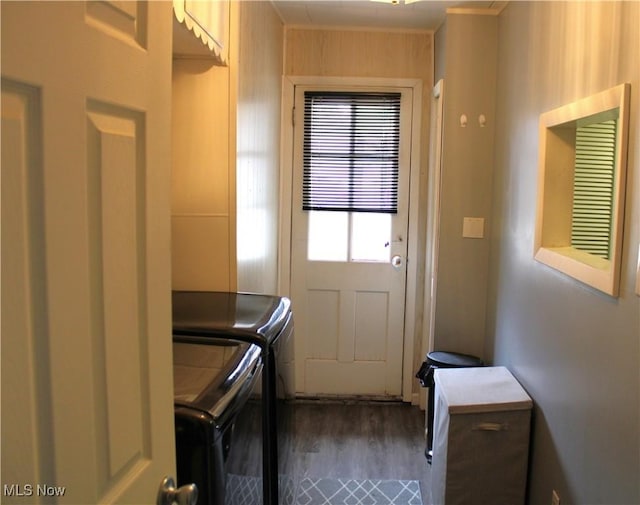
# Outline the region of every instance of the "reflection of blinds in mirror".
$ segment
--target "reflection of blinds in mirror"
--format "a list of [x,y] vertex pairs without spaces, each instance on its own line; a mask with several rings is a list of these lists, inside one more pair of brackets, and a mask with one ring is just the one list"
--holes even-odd
[[303,210],[397,213],[400,119],[400,93],[305,92],[304,159],[303,192]]
[[616,119],[577,127],[576,132],[575,165],[571,246],[606,259],[610,258],[610,249],[613,199],[616,135]]

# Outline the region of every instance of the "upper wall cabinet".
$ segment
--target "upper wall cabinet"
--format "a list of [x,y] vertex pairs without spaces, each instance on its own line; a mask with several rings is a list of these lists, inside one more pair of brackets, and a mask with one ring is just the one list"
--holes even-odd
[[228,62],[229,14],[229,0],[173,0],[174,19],[173,24],[173,55],[177,58],[203,58],[212,59],[216,64],[226,66]]

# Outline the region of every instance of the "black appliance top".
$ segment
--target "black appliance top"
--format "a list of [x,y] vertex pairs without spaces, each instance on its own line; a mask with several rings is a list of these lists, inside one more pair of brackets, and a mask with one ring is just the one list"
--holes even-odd
[[210,339],[205,343],[184,342],[174,338],[173,346],[174,404],[206,413],[218,424],[231,417],[246,400],[251,393],[253,385],[262,366],[261,352],[259,347],[253,344],[225,339]]
[[262,346],[269,345],[274,341],[285,326],[290,316],[290,302],[289,298],[266,295],[228,292],[195,291],[173,291],[172,297],[173,335],[236,338],[240,340],[256,343]]

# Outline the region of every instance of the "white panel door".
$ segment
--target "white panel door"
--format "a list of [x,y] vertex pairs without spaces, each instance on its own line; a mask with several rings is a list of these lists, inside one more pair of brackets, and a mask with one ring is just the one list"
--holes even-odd
[[163,2],[1,2],[2,39],[2,503],[154,503],[162,477],[175,474],[170,303],[170,161],[171,3]]
[[[303,170],[304,90],[319,91],[319,87],[295,86],[295,112],[292,211],[291,296],[296,319],[295,363],[297,392],[306,395],[361,395],[396,397],[402,395],[402,364],[403,356],[410,163],[412,92],[411,88],[378,88],[350,89],[346,91],[401,92],[400,133],[400,163],[398,209],[397,214],[379,214],[302,211]],[[345,86],[332,90],[345,92]]]

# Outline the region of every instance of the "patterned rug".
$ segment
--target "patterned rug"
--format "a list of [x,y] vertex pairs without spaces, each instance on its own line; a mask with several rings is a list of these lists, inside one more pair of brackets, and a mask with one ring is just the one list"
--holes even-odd
[[[281,503],[285,505],[423,505],[420,489],[418,481],[406,480],[369,480],[318,478],[303,478],[296,487],[292,479],[280,480]],[[225,502],[229,505],[254,505],[263,503],[262,498],[262,479],[257,477],[249,477],[229,474],[227,478]]]
[[253,505],[262,504],[263,482],[261,477],[254,477],[228,474],[226,484],[226,494],[225,503],[229,505]]
[[300,482],[297,493],[295,505],[423,505],[418,481],[384,480],[364,480],[324,478],[318,479],[305,478]]

